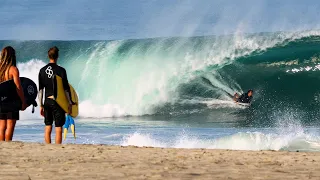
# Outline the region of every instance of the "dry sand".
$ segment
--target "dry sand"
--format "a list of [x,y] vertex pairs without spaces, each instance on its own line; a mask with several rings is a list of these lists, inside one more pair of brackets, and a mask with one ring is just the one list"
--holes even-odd
[[0,179],[8,180],[12,179],[17,180],[40,179],[38,180],[51,179],[57,179],[77,180],[92,179],[96,180],[101,179],[208,179],[241,179],[245,180],[254,179],[282,180],[287,179],[320,179],[320,153],[292,152],[254,151],[239,151],[217,150],[195,149],[171,149],[127,147],[99,145],[48,145],[36,143],[6,142],[0,143]]

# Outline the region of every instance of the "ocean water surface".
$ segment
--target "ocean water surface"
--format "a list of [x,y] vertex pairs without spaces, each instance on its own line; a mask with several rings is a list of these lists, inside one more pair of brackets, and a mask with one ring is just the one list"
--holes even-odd
[[[319,111],[320,103],[320,32],[317,27],[318,21],[314,18],[319,5],[307,3],[301,4],[297,1],[283,1],[281,6],[282,14],[277,14],[280,10],[270,2],[245,1],[236,11],[227,10],[236,5],[229,2],[223,3],[214,2],[200,3],[187,1],[180,4],[167,1],[145,1],[127,2],[98,1],[91,4],[84,1],[69,1],[65,3],[58,1],[54,6],[48,6],[47,1],[36,1],[31,4],[21,1],[11,4],[6,0],[1,12],[4,18],[0,22],[5,25],[0,26],[0,48],[11,44],[16,50],[20,75],[31,78],[37,83],[38,71],[48,62],[47,51],[52,46],[57,46],[60,50],[59,64],[66,68],[70,82],[76,90],[80,99],[79,116],[75,119],[77,139],[73,139],[70,129],[65,143],[149,146],[155,147],[257,150],[320,151],[320,141]],[[43,142],[44,124],[38,107],[33,115],[29,107],[25,112],[21,112],[14,136],[14,140],[29,142]],[[248,108],[234,104],[230,96],[236,92],[243,93],[250,89],[255,90],[252,106]],[[298,7],[303,10],[308,9],[307,13],[290,11]],[[246,7],[256,6],[254,11],[246,12]],[[72,11],[68,7],[82,9],[83,11]],[[6,16],[9,7],[12,16]],[[193,18],[187,15],[194,11]],[[225,6],[225,10],[215,10]],[[306,21],[310,17],[315,21]],[[297,16],[302,21],[296,22]],[[203,8],[201,12],[194,9]]]

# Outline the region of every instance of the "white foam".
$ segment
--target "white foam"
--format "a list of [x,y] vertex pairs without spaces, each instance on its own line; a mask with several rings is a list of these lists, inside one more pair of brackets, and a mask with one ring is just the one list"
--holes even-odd
[[189,100],[187,99],[180,101],[180,103],[185,104],[203,104],[207,105],[207,107],[212,109],[227,108],[243,109],[247,107],[245,106],[239,105],[237,104],[229,98],[229,100],[224,100],[208,98],[194,98]]
[[149,134],[143,134],[137,132],[133,134],[126,137],[120,145],[127,146],[129,145],[142,147],[145,146],[169,148],[195,148],[218,149],[243,150],[251,150],[255,151],[260,150],[289,150],[320,151],[320,140],[319,136],[315,136],[310,134],[303,133],[299,133],[281,134],[271,133],[265,134],[261,132],[240,132],[232,135],[214,139],[200,139],[195,136],[190,136],[185,134],[176,136],[174,139],[169,140],[162,140],[152,136]]
[[305,66],[296,68],[293,68],[285,71],[288,73],[297,73],[302,72],[315,71],[319,71],[320,69],[320,64],[319,64],[312,66],[307,66],[309,65]]
[[131,111],[127,110],[127,111],[118,105],[107,104],[101,105],[97,105],[93,103],[89,100],[87,100],[80,103],[79,106],[80,111],[79,114],[80,117],[93,118],[112,117],[116,117],[129,115],[129,113],[127,113]]
[[[274,111],[272,116],[276,120],[275,128],[259,129],[253,130],[245,130],[237,129],[239,132],[232,132],[232,129],[225,130],[224,135],[220,134],[214,135],[206,134],[206,136],[193,134],[184,130],[180,133],[178,133],[173,137],[166,137],[165,141],[161,135],[160,137],[153,135],[140,133],[136,132],[132,135],[130,135],[119,144],[124,145],[130,145],[149,146],[178,148],[195,148],[218,149],[245,150],[251,150],[255,151],[260,150],[287,150],[294,151],[298,150],[305,151],[320,151],[320,139],[319,128],[315,129],[305,128],[300,123],[299,111],[292,109],[287,109],[286,113]],[[200,134],[204,132],[200,130]]]
[[152,138],[150,135],[146,134],[135,133],[129,136],[124,138],[124,142],[122,144],[123,146],[127,146],[132,145],[141,147],[145,146],[160,147],[166,147],[166,144],[158,141]]

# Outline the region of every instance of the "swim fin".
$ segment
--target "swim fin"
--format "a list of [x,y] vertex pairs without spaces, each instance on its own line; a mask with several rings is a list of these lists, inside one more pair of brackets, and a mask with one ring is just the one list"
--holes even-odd
[[75,125],[74,120],[71,116],[67,115],[69,116],[69,121],[71,126],[71,130],[74,137],[76,139],[75,129]]
[[70,125],[69,119],[67,115],[66,118],[66,120],[64,126],[64,141],[66,138],[66,134],[67,136],[68,129]]
[[64,140],[66,139],[67,131],[68,133],[68,128],[71,127],[71,130],[74,137],[76,140],[75,128],[75,124],[73,119],[70,115],[66,115],[66,121],[64,127]]

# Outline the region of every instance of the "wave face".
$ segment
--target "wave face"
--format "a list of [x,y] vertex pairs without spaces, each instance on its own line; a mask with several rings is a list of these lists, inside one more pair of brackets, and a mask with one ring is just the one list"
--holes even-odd
[[[39,69],[47,63],[47,50],[54,45],[60,49],[59,63],[67,69],[69,80],[77,91],[80,99],[80,117],[96,117],[135,116],[156,114],[179,115],[205,111],[216,112],[224,110],[230,114],[235,113],[245,115],[248,122],[254,119],[259,125],[275,118],[272,112],[292,111],[296,112],[305,119],[314,123],[319,114],[317,110],[320,104],[320,85],[319,81],[320,57],[320,31],[306,31],[291,33],[285,32],[242,35],[196,37],[184,38],[166,38],[131,40],[105,41],[0,41],[1,46],[11,45],[16,49],[21,75],[31,77],[37,84],[37,76]],[[243,92],[250,88],[255,90],[253,106],[249,110],[233,105],[229,95],[238,92]]]

